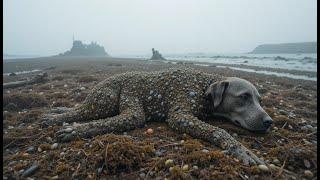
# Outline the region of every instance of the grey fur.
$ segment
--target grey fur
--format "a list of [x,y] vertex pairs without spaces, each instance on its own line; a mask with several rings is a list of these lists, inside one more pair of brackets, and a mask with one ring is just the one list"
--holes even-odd
[[[232,154],[244,162],[244,164],[265,164],[258,157],[236,140],[224,130],[206,123],[201,120],[206,120],[211,115],[215,113],[219,113],[232,119],[235,117],[230,113],[239,108],[229,96],[248,90],[253,94],[258,95],[256,90],[252,84],[244,80],[235,78],[230,78],[225,80],[219,75],[203,73],[192,69],[170,69],[165,71],[159,71],[150,73],[142,72],[130,72],[123,74],[113,76],[98,84],[90,93],[82,105],[74,110],[58,115],[46,117],[44,122],[47,124],[61,124],[64,122],[81,122],[75,126],[64,127],[57,133],[57,137],[62,141],[69,141],[79,137],[90,137],[101,134],[126,131],[143,125],[146,121],[159,120],[166,121],[170,127],[182,133],[187,133],[194,137],[209,141]],[[251,112],[250,118],[245,118],[245,113],[241,115],[244,127],[252,130],[252,127],[258,127],[260,123],[261,119],[257,119],[259,116]],[[257,106],[255,110],[262,112],[259,104],[254,104]],[[210,94],[213,99],[207,98]],[[212,101],[216,102],[214,105]]]

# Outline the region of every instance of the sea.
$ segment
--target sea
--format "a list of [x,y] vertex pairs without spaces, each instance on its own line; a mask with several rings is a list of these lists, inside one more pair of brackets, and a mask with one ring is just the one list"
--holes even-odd
[[[311,77],[306,75],[300,75],[287,73],[283,73],[278,71],[273,71],[269,69],[263,70],[259,70],[254,67],[270,68],[291,70],[312,72],[313,74],[317,74],[317,53],[312,54],[308,53],[309,54],[263,54],[235,53],[216,54],[206,53],[194,53],[192,54],[168,54],[163,56],[168,60],[164,62],[170,62],[170,60],[177,61],[173,63],[180,61],[192,61],[195,65],[204,66],[210,66],[202,63],[218,63],[220,68],[229,68],[242,71],[253,72],[269,75],[274,75],[282,77],[288,77],[290,78],[317,81],[317,77],[315,75]],[[33,56],[7,57],[3,56],[4,61],[15,61],[15,59],[19,59],[19,61],[27,60],[30,58],[41,57],[39,56]],[[149,59],[151,56],[151,54],[146,54],[144,55],[119,55],[116,57],[130,58]],[[234,65],[245,65],[248,67],[244,68],[237,66],[235,67]]]
[[[222,66],[217,66],[220,67],[229,68],[242,71],[253,72],[270,75],[274,75],[282,77],[288,77],[296,79],[301,79],[317,81],[317,77],[313,75],[313,77],[301,75],[296,75],[288,73],[282,73],[269,70],[257,70],[255,67],[269,68],[291,70],[304,71],[317,73],[317,53],[312,54],[308,53],[309,54],[254,54],[242,53],[236,54],[232,53],[226,54],[215,54],[197,53],[195,54],[179,54],[165,55],[164,57],[169,60],[182,61],[188,61],[206,63],[212,63],[225,64]],[[136,58],[144,58],[146,59],[151,57],[151,55],[143,55],[141,56],[136,56]],[[250,68],[245,68],[230,66],[233,65],[246,65]],[[203,65],[202,63],[197,65]]]

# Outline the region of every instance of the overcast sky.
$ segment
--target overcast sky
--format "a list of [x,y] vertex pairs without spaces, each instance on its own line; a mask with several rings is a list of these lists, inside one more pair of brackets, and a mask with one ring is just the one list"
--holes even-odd
[[85,42],[95,41],[104,46],[107,52],[114,56],[120,56],[126,54],[151,54],[151,47],[158,49],[162,54],[177,53],[193,53],[197,52],[214,53],[238,53],[250,51],[258,45],[264,43],[278,43],[316,41],[317,36],[316,17],[316,0],[179,0],[112,0],[4,0],[4,53],[12,54],[53,55],[68,50],[72,43],[72,36]]

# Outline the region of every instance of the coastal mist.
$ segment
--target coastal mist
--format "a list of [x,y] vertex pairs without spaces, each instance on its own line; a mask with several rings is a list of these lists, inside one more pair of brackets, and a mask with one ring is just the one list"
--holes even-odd
[[52,1],[34,0],[3,0],[3,7],[3,145],[3,179],[124,179],[186,180],[197,179],[306,179],[317,179],[317,87],[317,0],[237,0],[136,0],[132,1],[104,0],[56,0]]

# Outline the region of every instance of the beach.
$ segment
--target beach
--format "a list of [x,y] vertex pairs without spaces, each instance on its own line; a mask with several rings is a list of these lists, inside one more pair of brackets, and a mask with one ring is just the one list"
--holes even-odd
[[[317,84],[315,72],[260,67],[256,70],[286,73],[314,78],[311,80],[297,79],[259,73],[240,71],[231,67],[249,68],[251,65],[235,65],[225,68],[226,64],[216,63],[203,63],[187,61],[153,61],[135,58],[83,58],[69,58],[49,57],[20,60],[10,60],[4,61],[4,73],[9,73],[3,76],[4,83],[29,79],[40,72],[45,72],[49,75],[47,82],[10,89],[4,89],[3,120],[4,129],[3,164],[4,178],[10,179],[18,177],[27,172],[33,170],[33,177],[38,177],[62,179],[70,178],[89,179],[103,178],[112,179],[157,179],[171,178],[194,179],[214,177],[218,179],[232,178],[237,179],[268,179],[311,178],[317,176]],[[238,127],[222,119],[211,119],[210,124],[223,128],[239,141],[268,163],[273,165],[268,167],[267,171],[255,166],[249,167],[244,165],[235,158],[223,154],[220,149],[204,141],[171,130],[165,123],[155,122],[148,123],[143,127],[135,130],[113,135],[102,135],[89,139],[83,139],[67,143],[56,142],[54,134],[61,126],[42,127],[40,117],[51,109],[60,107],[73,108],[79,105],[94,86],[101,81],[113,75],[130,71],[154,71],[167,69],[172,67],[179,68],[189,67],[209,73],[216,73],[226,77],[239,77],[247,80],[255,85],[263,99],[262,106],[274,120],[274,124],[267,134],[256,134]],[[165,164],[168,159],[173,160],[173,164],[170,168]],[[152,135],[145,133],[150,128],[154,129]],[[13,72],[24,72],[9,76]],[[35,170],[31,169],[32,165],[36,165]]]

